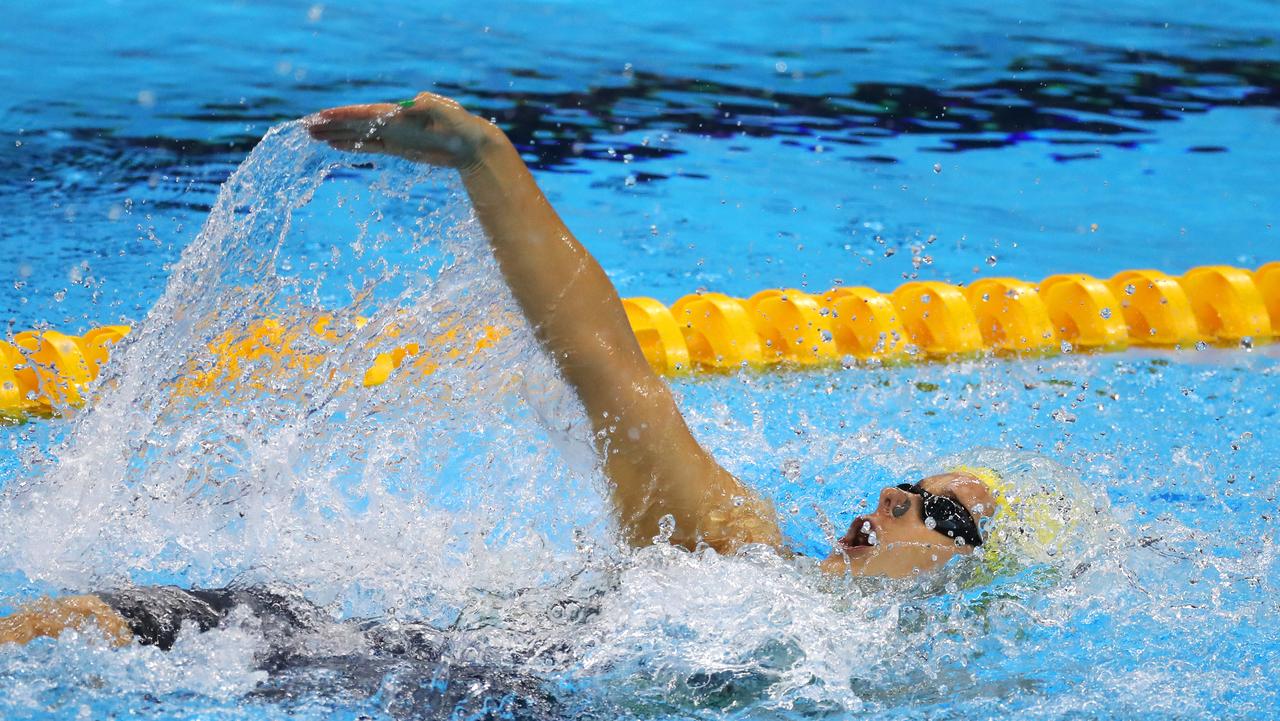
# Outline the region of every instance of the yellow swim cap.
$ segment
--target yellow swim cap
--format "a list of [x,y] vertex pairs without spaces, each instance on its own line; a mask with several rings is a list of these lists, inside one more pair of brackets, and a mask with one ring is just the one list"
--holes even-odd
[[1066,497],[1047,488],[1022,489],[1007,481],[994,469],[989,467],[961,465],[952,468],[949,472],[969,475],[983,482],[995,498],[996,511],[984,530],[983,553],[995,566],[994,570],[1025,562],[1046,562],[1058,554],[1067,539],[1067,532],[1072,525],[1072,515]]
[[961,465],[950,468],[949,473],[963,474],[971,476],[981,481],[991,492],[995,499],[997,512],[1008,505],[1007,495],[1006,491],[1008,486],[994,469],[987,467]]

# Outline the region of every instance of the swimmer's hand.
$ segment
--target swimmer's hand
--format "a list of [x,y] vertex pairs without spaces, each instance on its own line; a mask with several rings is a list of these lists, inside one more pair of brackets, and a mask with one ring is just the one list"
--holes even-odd
[[454,168],[466,172],[480,164],[486,147],[506,139],[496,126],[470,113],[454,100],[424,91],[411,101],[343,106],[321,111],[303,120],[311,135],[339,150],[389,154],[432,165]]

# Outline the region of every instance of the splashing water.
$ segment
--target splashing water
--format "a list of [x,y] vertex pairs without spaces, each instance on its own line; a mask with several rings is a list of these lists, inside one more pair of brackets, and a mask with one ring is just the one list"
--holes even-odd
[[[540,352],[519,314],[455,185],[429,170],[392,159],[356,162],[309,140],[301,123],[290,123],[272,130],[224,187],[202,231],[174,269],[164,295],[112,363],[94,403],[77,417],[54,462],[36,470],[40,478],[5,498],[2,560],[35,581],[84,590],[125,581],[221,585],[231,581],[285,580],[327,602],[362,603],[378,611],[465,592],[490,573],[530,581],[515,555],[572,553],[570,519],[589,537],[604,530],[581,412]],[[409,347],[410,354],[382,385],[365,388],[361,379],[378,354]],[[549,434],[519,397],[529,398],[561,424]],[[557,505],[533,503],[554,489]],[[561,449],[588,462],[572,468]]]

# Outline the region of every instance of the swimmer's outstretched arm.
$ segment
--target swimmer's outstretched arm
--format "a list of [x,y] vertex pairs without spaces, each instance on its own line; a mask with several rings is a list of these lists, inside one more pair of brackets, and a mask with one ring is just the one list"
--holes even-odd
[[716,462],[692,437],[664,382],[649,367],[630,328],[614,286],[589,252],[578,242],[539,189],[519,153],[498,127],[469,113],[451,99],[423,92],[410,103],[347,106],[324,111],[308,119],[311,135],[342,150],[385,153],[458,170],[508,285],[540,340],[586,407],[612,488],[613,501],[623,532],[634,545],[646,545],[659,531],[661,518],[669,515],[676,521],[672,542],[693,549],[700,541],[727,553],[748,542],[782,546],[774,510]]
[[45,598],[24,607],[9,616],[0,617],[0,645],[9,643],[26,644],[39,637],[57,637],[69,629],[84,630],[96,626],[114,646],[125,646],[134,638],[126,620],[101,598],[95,595],[79,595],[59,598]]

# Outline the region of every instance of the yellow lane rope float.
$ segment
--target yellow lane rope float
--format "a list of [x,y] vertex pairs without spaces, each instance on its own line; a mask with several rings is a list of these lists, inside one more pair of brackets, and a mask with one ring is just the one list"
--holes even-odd
[[[1222,265],[1195,267],[1178,278],[1148,269],[1124,271],[1105,281],[1085,274],[1055,274],[1036,283],[1000,277],[980,279],[965,287],[934,281],[910,281],[886,295],[866,287],[841,287],[817,294],[795,289],[769,289],[743,299],[712,292],[687,295],[669,307],[652,298],[624,298],[623,307],[647,361],[659,372],[670,375],[700,371],[729,371],[742,368],[850,366],[865,362],[897,362],[974,357],[982,353],[1047,355],[1067,350],[1112,351],[1130,346],[1185,347],[1201,344],[1262,343],[1280,335],[1280,262],[1271,262],[1253,271]],[[0,344],[0,414],[17,417],[26,412],[42,413],[82,404],[84,387],[96,378],[113,345],[129,334],[128,326],[102,326],[75,337],[52,331],[25,331]],[[234,373],[239,363],[267,356],[301,367],[320,362],[315,358],[290,358],[290,345],[301,331],[337,341],[323,314],[301,326],[263,318],[245,334],[221,337],[209,349],[220,365],[183,381],[194,393]],[[432,373],[441,354],[453,358],[491,346],[506,334],[506,329],[487,327],[481,330],[404,343],[392,351],[374,354],[359,380],[365,388],[383,383],[410,358],[419,373]]]

